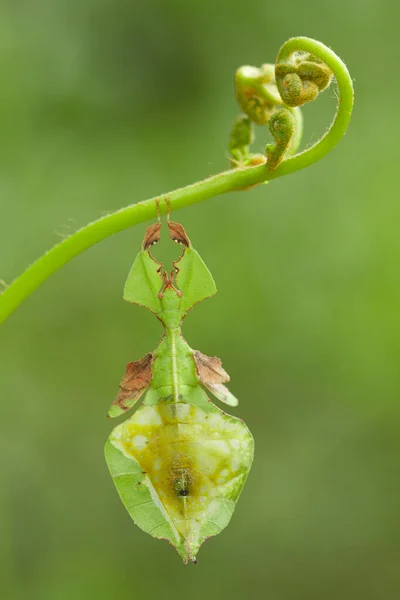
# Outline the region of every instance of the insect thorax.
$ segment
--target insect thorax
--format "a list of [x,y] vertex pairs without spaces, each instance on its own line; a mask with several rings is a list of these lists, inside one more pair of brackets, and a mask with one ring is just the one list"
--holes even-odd
[[182,318],[180,309],[181,303],[181,299],[178,294],[177,290],[171,287],[162,292],[161,303],[162,310],[158,316],[163,323],[166,329],[175,329],[181,326]]

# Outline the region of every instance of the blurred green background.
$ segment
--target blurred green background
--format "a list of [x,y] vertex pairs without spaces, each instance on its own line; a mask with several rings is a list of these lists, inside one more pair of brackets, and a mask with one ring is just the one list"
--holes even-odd
[[[125,205],[183,186],[226,168],[227,142],[232,121],[238,112],[232,85],[234,70],[242,64],[273,62],[281,44],[292,35],[308,35],[332,47],[347,63],[356,84],[356,108],[347,136],[329,156],[309,169],[247,192],[216,198],[176,213],[215,277],[220,293],[191,312],[183,329],[190,344],[208,354],[221,356],[241,403],[234,413],[245,419],[256,439],[256,460],[230,526],[201,549],[198,566],[184,568],[173,548],[142,533],[130,520],[117,495],[103,459],[103,445],[113,425],[105,416],[127,362],[155,348],[162,330],[151,314],[122,302],[122,286],[146,228],[142,225],[106,240],[67,265],[40,288],[1,328],[0,408],[0,594],[8,600],[100,600],[112,598],[269,598],[273,600],[398,600],[400,584],[399,464],[400,322],[398,155],[398,33],[399,5],[396,1],[298,2],[155,0],[3,0],[0,17],[0,278],[9,282],[49,247],[90,220]],[[316,140],[331,120],[336,100],[332,87],[306,109],[304,145]],[[269,136],[258,129],[259,149]]]

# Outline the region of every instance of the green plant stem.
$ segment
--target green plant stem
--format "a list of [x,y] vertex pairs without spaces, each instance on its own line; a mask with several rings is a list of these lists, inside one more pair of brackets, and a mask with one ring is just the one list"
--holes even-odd
[[296,154],[301,142],[302,137],[303,133],[303,118],[301,110],[298,106],[291,110],[295,120],[295,129],[293,137],[291,141],[291,144],[288,150],[286,151],[285,156],[287,158]]
[[[310,52],[319,58],[331,68],[335,75],[339,91],[339,98],[336,116],[329,130],[316,144],[302,152],[286,159],[274,170],[270,170],[265,164],[227,171],[186,187],[159,196],[159,198],[168,197],[171,210],[182,208],[221,194],[237,190],[243,190],[269,180],[283,176],[309,166],[327,154],[336,144],[345,132],[350,119],[353,103],[353,90],[352,81],[346,66],[336,54],[321,43],[311,39],[302,37],[289,40],[282,48],[278,56],[278,61],[283,62],[296,50]],[[86,249],[109,236],[140,223],[153,219],[156,215],[155,197],[145,201],[130,205],[89,224],[55,246],[35,262],[3,292],[0,298],[0,324],[43,282],[66,263]],[[166,211],[166,203],[160,203],[161,213]]]

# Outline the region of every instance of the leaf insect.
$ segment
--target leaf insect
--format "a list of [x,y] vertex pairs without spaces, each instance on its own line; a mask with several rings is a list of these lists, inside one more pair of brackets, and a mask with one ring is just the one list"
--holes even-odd
[[225,413],[211,402],[205,390],[229,406],[236,406],[239,402],[224,385],[230,379],[219,358],[207,356],[191,348],[182,336],[181,325],[188,311],[197,303],[216,294],[216,286],[209,270],[191,243],[182,225],[169,219],[169,203],[167,225],[171,239],[183,246],[183,252],[170,273],[162,270],[163,265],[155,260],[149,249],[160,240],[161,221],[148,226],[141,249],[134,262],[126,282],[123,296],[126,301],[145,307],[156,315],[164,327],[164,335],[157,349],[135,362],[129,362],[120,385],[120,390],[109,411],[110,418],[122,415],[143,397],[143,404],[131,417],[114,428],[105,446],[106,461],[122,501],[137,526],[154,537],[168,540],[176,549],[185,563],[194,562],[201,544],[210,537],[218,534],[228,525],[252,464],[254,447],[252,435],[243,421]]

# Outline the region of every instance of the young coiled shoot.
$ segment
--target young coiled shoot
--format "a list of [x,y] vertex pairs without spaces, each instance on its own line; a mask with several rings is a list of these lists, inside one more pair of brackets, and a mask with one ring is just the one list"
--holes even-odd
[[[235,73],[235,92],[238,103],[243,113],[234,122],[230,142],[231,163],[233,167],[240,167],[259,164],[265,162],[269,170],[274,171],[283,159],[296,153],[300,145],[302,133],[302,117],[299,107],[308,102],[315,100],[319,94],[329,86],[333,77],[333,71],[319,58],[310,52],[296,51],[289,55],[279,55],[276,65],[264,64],[259,68],[252,66],[242,66]],[[266,145],[265,150],[266,156],[250,153],[250,146],[255,140],[254,125],[263,126],[267,125],[275,143]]]

